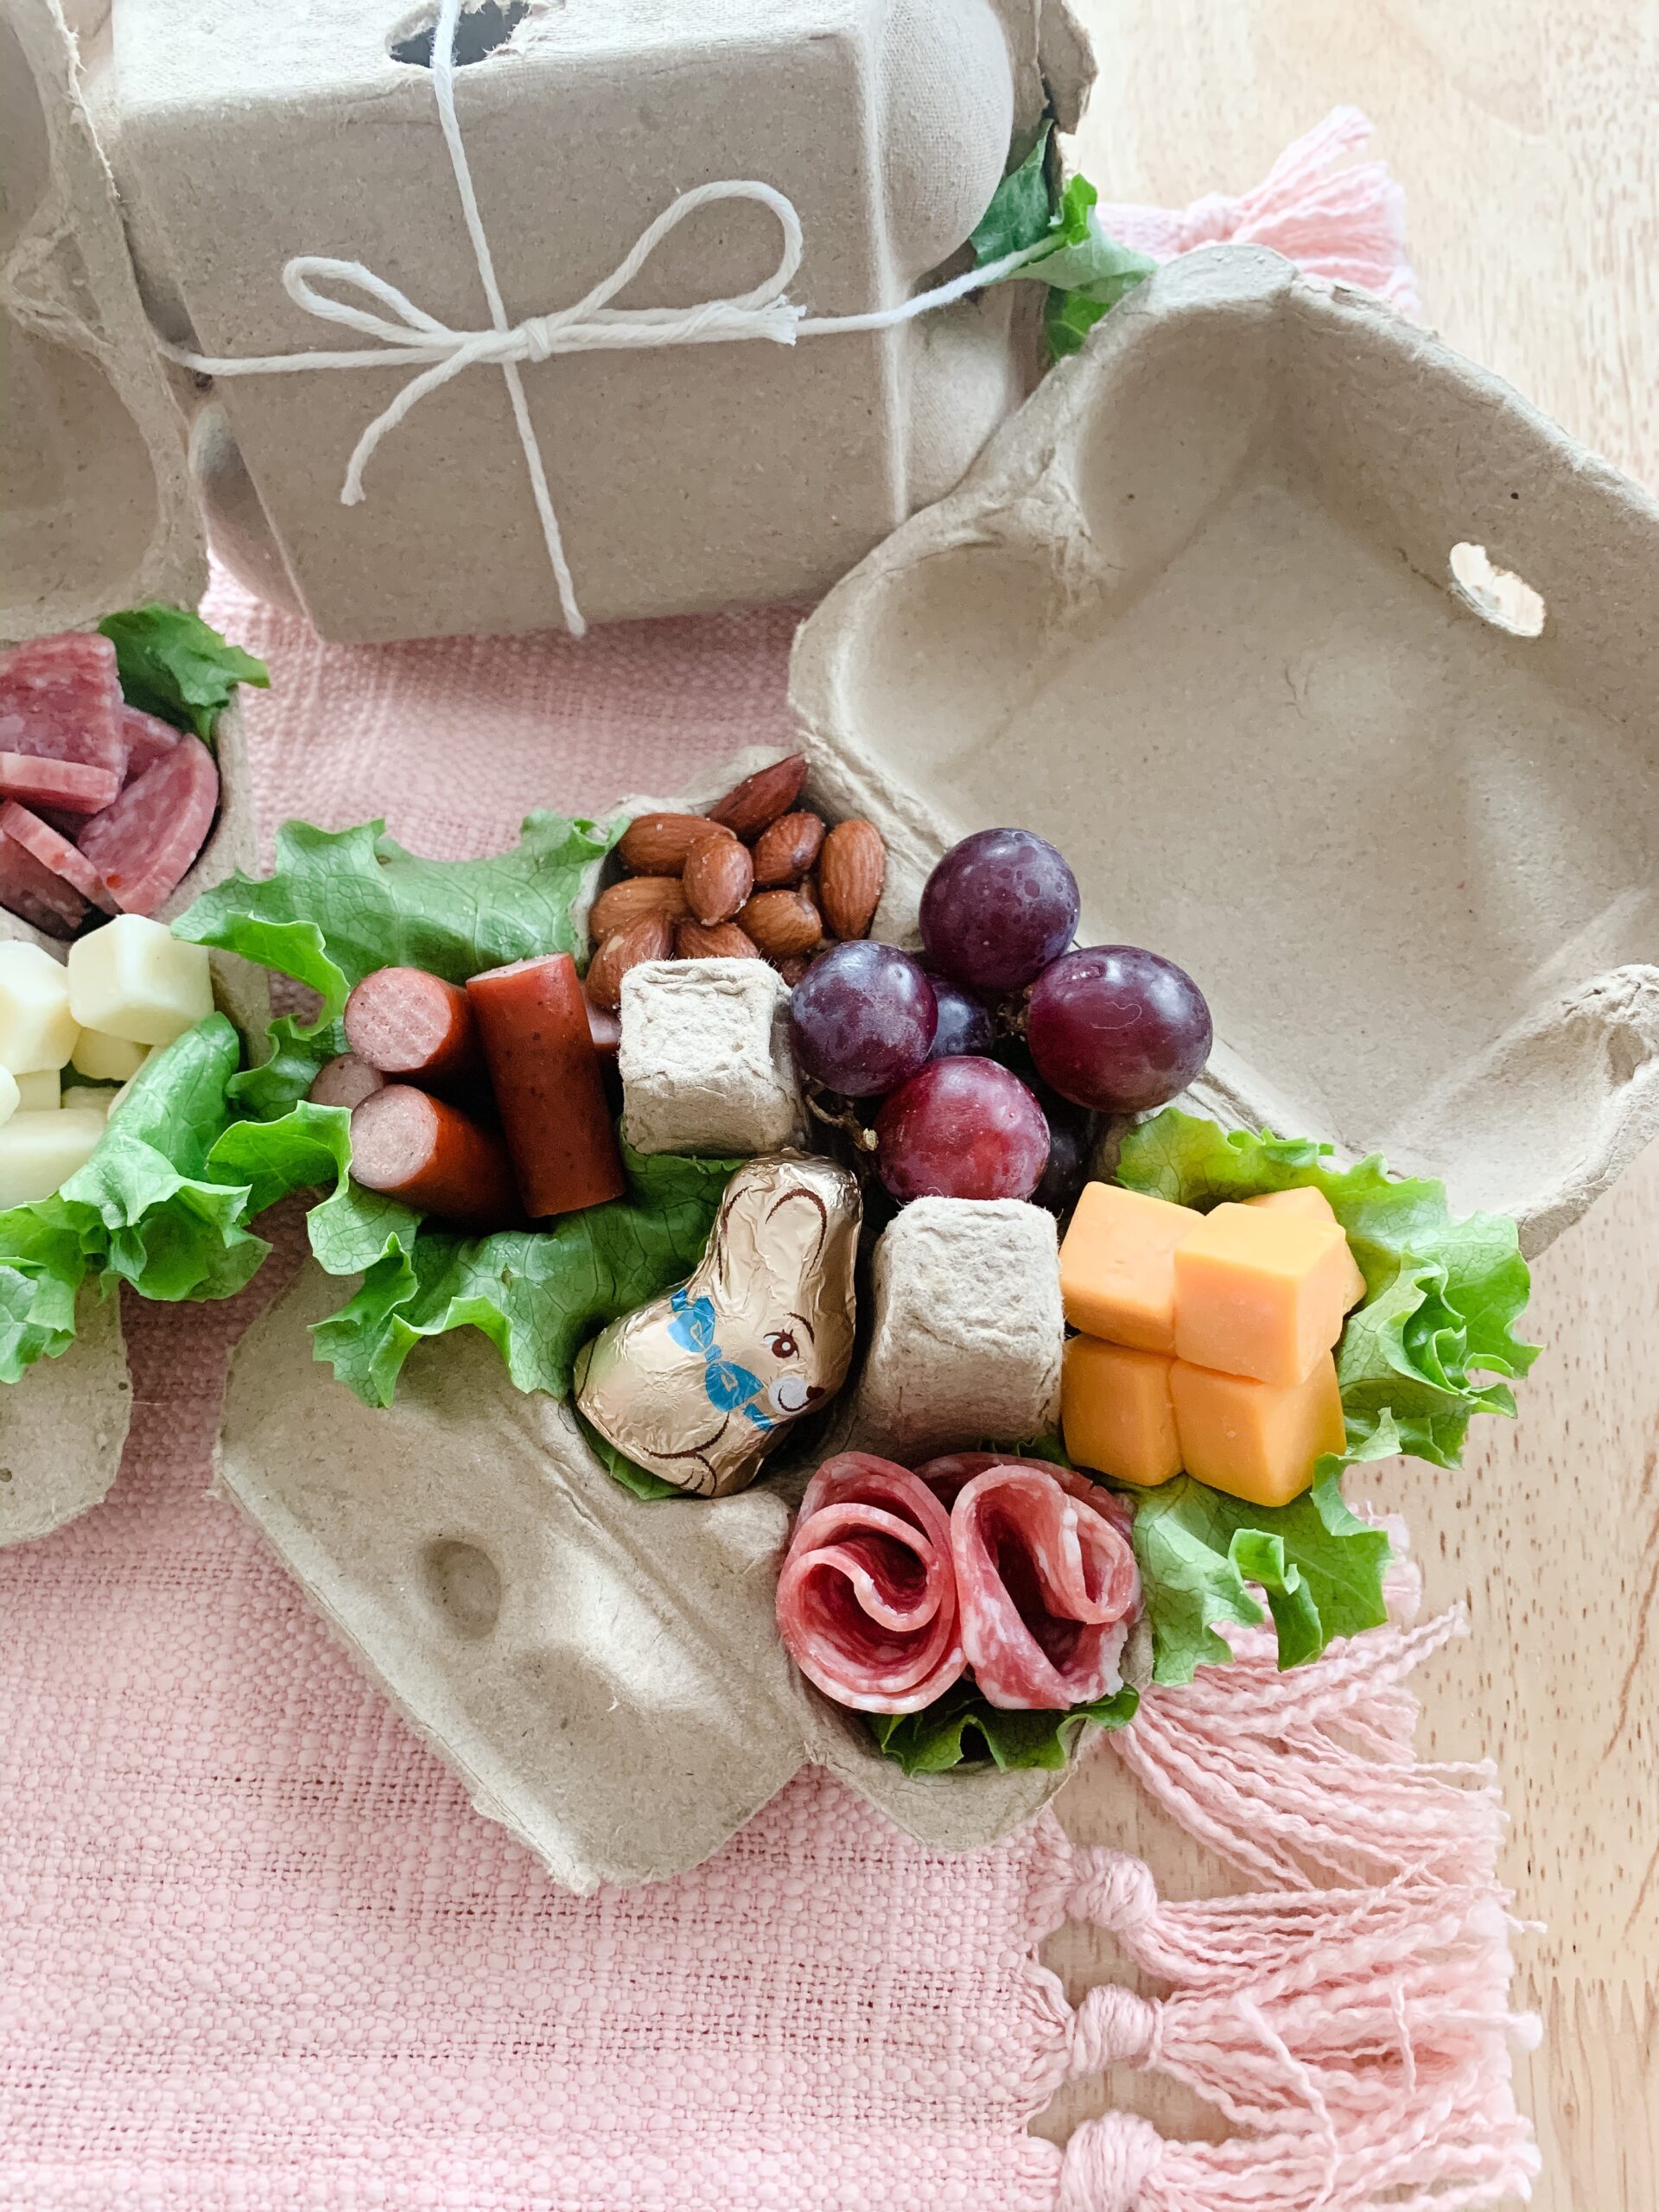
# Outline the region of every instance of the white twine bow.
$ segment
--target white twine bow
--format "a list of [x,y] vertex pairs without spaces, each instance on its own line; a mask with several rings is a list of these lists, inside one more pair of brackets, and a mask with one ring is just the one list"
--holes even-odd
[[[803,260],[804,238],[798,213],[785,194],[761,181],[728,180],[699,186],[681,194],[645,228],[618,267],[568,308],[509,322],[459,125],[454,93],[454,39],[464,0],[440,0],[430,62],[439,116],[491,320],[488,328],[458,331],[430,315],[360,262],[311,255],[295,256],[284,266],[282,281],[291,299],[308,313],[375,341],[363,348],[219,359],[164,344],[168,358],[214,378],[308,370],[356,370],[424,363],[362,433],[350,457],[340,497],[346,506],[363,501],[365,469],[380,443],[427,395],[475,365],[499,365],[504,376],[566,628],[577,638],[586,632],[520,372],[520,364],[563,354],[763,340],[791,346],[798,337],[886,328],[950,302],[1008,274],[1046,249],[1047,240],[979,268],[892,308],[841,316],[811,316],[787,299],[786,289]],[[665,236],[698,209],[715,201],[757,201],[775,214],[784,239],[772,274],[748,292],[682,308],[612,307]],[[317,289],[319,282],[358,293],[385,312]]]

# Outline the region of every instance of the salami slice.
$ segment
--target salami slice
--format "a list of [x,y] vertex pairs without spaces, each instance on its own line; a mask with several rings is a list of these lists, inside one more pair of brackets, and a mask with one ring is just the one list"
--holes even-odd
[[968,1482],[993,1466],[1022,1466],[1051,1475],[1069,1494],[1090,1504],[1128,1539],[1133,1529],[1134,1513],[1128,1500],[1077,1470],[1045,1460],[1027,1459],[1004,1453],[979,1451],[951,1453],[932,1459],[915,1471],[949,1510]]
[[208,834],[218,802],[219,779],[212,756],[198,739],[183,734],[164,756],[124,788],[110,805],[87,821],[78,840],[82,853],[97,869],[120,911],[151,915],[187,874]]
[[864,1712],[907,1713],[928,1705],[961,1675],[965,1662],[958,1629],[948,1516],[926,1485],[902,1467],[868,1454],[849,1452],[824,1464],[803,1499],[778,1586],[777,1612],[780,1637],[800,1671],[836,1703]]
[[0,804],[0,832],[26,850],[44,867],[69,883],[89,903],[112,915],[118,909],[96,868],[81,851],[44,820],[14,801]]
[[15,753],[0,753],[0,795],[31,806],[51,807],[76,817],[97,812],[111,802],[120,789],[120,779],[110,770],[78,762]]
[[1119,1661],[1140,1598],[1139,1579],[1129,1542],[1114,1521],[1062,1484],[1058,1469],[1031,1463],[1000,1463],[973,1476],[960,1491],[950,1512],[950,1532],[963,1649],[981,1691],[994,1707],[1013,1710],[1058,1710],[1108,1695],[1120,1685]]
[[178,728],[157,717],[124,703],[119,725],[128,750],[124,780],[130,784],[167,756],[176,746],[181,734]]
[[87,903],[72,885],[38,861],[32,854],[11,837],[0,833],[0,905],[49,935],[71,937],[86,915]]
[[96,632],[72,632],[29,641],[0,656],[0,751],[79,763],[121,777],[125,763],[125,742],[120,724],[124,707],[113,644]]

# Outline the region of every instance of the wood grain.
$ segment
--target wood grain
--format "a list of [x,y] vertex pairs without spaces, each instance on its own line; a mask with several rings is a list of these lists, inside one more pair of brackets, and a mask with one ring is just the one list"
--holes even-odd
[[[1459,1471],[1395,1462],[1368,1491],[1408,1517],[1433,1605],[1465,1600],[1475,1630],[1424,1678],[1423,1746],[1435,1755],[1497,1759],[1513,1821],[1503,1873],[1545,1933],[1518,1939],[1516,1999],[1542,2014],[1544,2044],[1516,2072],[1545,2158],[1537,2212],[1652,2212],[1659,2203],[1659,1148],[1535,1266],[1532,1334],[1546,1346],[1514,1425],[1485,1423]],[[1497,370],[1586,441],[1646,482],[1659,485],[1659,0],[1080,0],[1102,66],[1079,158],[1106,198],[1177,203],[1208,188],[1246,188],[1286,143],[1340,101],[1360,104],[1379,126],[1376,145],[1407,188],[1411,254],[1429,316],[1460,349]],[[1060,1798],[1071,1833],[1142,1853],[1173,1894],[1237,1885],[1138,1797],[1103,1756]],[[1146,2112],[1172,2132],[1217,2133],[1208,2117],[1147,2076],[1071,2084],[1038,2126],[1054,2139],[1109,2101]],[[1049,1954],[1075,1993],[1095,1979],[1127,1977],[1109,1937],[1074,1929]]]

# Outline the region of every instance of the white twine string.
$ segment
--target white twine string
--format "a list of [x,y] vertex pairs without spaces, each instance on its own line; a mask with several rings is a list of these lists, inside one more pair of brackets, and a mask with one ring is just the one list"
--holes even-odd
[[[800,267],[804,242],[798,212],[785,194],[761,181],[728,179],[683,192],[648,226],[615,270],[569,308],[509,323],[455,110],[454,43],[463,0],[441,0],[433,35],[432,74],[440,121],[492,322],[485,330],[457,330],[434,317],[359,261],[300,254],[285,264],[282,282],[290,298],[307,313],[376,341],[365,348],[220,359],[162,344],[168,357],[200,373],[221,378],[308,370],[379,369],[392,362],[423,365],[363,431],[349,459],[340,497],[346,506],[364,500],[364,473],[377,448],[423,397],[473,365],[495,364],[502,369],[566,628],[577,638],[586,632],[518,365],[567,353],[763,340],[791,346],[798,338],[889,328],[996,282],[1046,249],[1046,240],[1002,257],[891,308],[840,316],[812,316],[788,300],[785,289]],[[613,308],[609,302],[630,283],[664,237],[704,205],[728,200],[756,201],[776,215],[784,239],[772,274],[748,292],[682,308]],[[317,289],[318,283],[359,294],[385,312]]]

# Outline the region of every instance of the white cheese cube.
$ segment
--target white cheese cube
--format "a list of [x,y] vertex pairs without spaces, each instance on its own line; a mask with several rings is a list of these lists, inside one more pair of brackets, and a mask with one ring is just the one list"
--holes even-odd
[[77,1021],[72,1012],[67,969],[39,946],[16,940],[0,943],[0,1063],[14,1074],[60,1068],[69,1058],[77,1037]]
[[43,1112],[16,1112],[0,1129],[0,1208],[7,1208],[53,1196],[86,1161],[104,1133],[105,1116],[93,1109],[60,1110]]
[[[121,1103],[133,1089],[137,1080],[137,1072],[118,1087],[109,1099],[106,1112],[112,1113]],[[155,1058],[159,1047],[149,1049],[144,1056],[144,1065]],[[142,1065],[138,1073],[142,1073]]]
[[94,1082],[122,1084],[136,1074],[147,1056],[147,1046],[91,1027],[82,1027],[70,1063],[79,1073]]
[[76,1022],[118,1039],[148,1046],[168,1044],[213,1011],[211,974],[207,949],[176,939],[164,925],[145,917],[124,914],[77,940],[70,948],[67,964],[70,1004]]
[[31,1111],[54,1110],[60,1105],[60,1073],[57,1068],[18,1074],[15,1078],[18,1092],[18,1110]]
[[17,1080],[6,1070],[0,1066],[0,1126],[9,1121],[16,1110],[20,1103],[20,1092]]
[[73,1084],[66,1087],[62,1094],[61,1105],[64,1111],[93,1110],[105,1116],[119,1094],[116,1085]]

